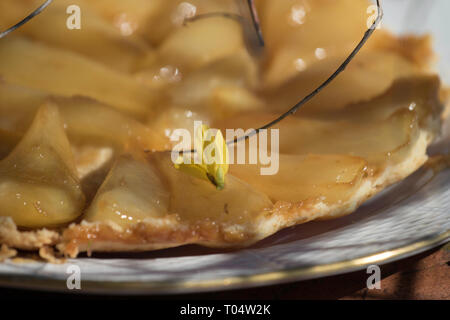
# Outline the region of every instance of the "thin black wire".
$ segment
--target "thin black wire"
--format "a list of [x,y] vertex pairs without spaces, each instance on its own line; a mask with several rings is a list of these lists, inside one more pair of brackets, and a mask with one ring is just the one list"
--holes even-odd
[[[376,0],[377,10],[378,12],[377,17],[370,27],[364,34],[361,40],[345,60],[332,75],[321,84],[314,90],[295,105],[277,118],[261,127],[252,131],[244,136],[239,137],[227,142],[227,145],[235,144],[241,141],[246,140],[263,130],[267,129],[277,124],[287,117],[294,114],[304,105],[316,96],[338,76],[342,73],[366,43],[379,25],[383,17],[383,12],[380,0]],[[256,13],[254,5],[252,0],[247,0],[252,13],[252,18],[256,29],[258,33],[258,38],[262,39],[262,45],[264,42]],[[239,20],[241,16],[232,14],[218,13],[212,13],[208,14],[202,15],[196,19],[200,19],[203,17],[222,15]],[[187,151],[180,151],[180,153],[196,153],[195,149]]]
[[255,29],[258,39],[259,42],[261,47],[265,47],[265,43],[260,25],[259,17],[257,12],[256,7],[254,3],[254,0],[247,0],[250,11],[251,16],[254,29]]
[[41,13],[41,12],[51,4],[53,0],[47,0],[45,3],[40,6],[30,14],[22,20],[13,26],[4,31],[0,33],[0,39],[6,36],[10,33],[19,28]]
[[376,0],[377,7],[378,11],[378,15],[377,17],[371,26],[365,33],[362,39],[355,48],[346,59],[333,74],[318,87],[286,112],[280,116],[276,119],[265,125],[259,128],[254,130],[247,134],[243,136],[227,142],[227,145],[235,144],[243,140],[246,140],[263,130],[267,129],[275,125],[280,122],[287,117],[291,115],[296,113],[298,109],[308,102],[324,89],[327,86],[341,73],[345,70],[347,66],[354,58],[369,39],[376,29],[380,23],[383,16],[383,12],[380,0]]
[[[232,19],[237,21],[242,24],[246,22],[244,17],[241,15],[233,13],[221,12],[211,12],[184,19],[183,25],[189,22],[193,22],[202,19],[216,17],[222,17]],[[247,0],[247,3],[253,28],[254,28],[259,44],[259,46],[263,48],[265,45],[265,43],[260,25],[259,17],[253,0]]]

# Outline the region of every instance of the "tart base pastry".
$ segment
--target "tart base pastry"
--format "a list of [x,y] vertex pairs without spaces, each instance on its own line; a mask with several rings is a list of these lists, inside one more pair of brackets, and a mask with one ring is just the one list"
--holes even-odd
[[60,233],[56,231],[45,229],[45,228],[37,230],[26,231],[22,231],[18,229],[12,218],[8,217],[0,217],[0,243],[4,244],[12,248],[15,248],[23,250],[36,250],[44,246],[52,246],[60,242]]

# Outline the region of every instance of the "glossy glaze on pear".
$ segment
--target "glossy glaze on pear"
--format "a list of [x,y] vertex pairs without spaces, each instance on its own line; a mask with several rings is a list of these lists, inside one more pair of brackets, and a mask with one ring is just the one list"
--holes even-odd
[[84,209],[85,201],[77,175],[72,153],[57,108],[53,105],[44,105],[39,110],[30,128],[12,152],[4,159],[0,163],[0,216],[11,216],[19,227],[33,228],[59,226],[73,221],[79,217]]

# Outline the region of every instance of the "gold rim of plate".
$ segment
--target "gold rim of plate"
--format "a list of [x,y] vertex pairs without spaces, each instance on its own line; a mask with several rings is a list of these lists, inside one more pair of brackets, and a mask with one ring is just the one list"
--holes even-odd
[[[251,275],[228,277],[220,279],[197,281],[161,281],[151,282],[121,281],[117,282],[111,281],[98,282],[87,280],[81,283],[82,290],[75,293],[104,294],[163,294],[196,293],[256,287],[326,277],[360,270],[372,264],[385,264],[420,253],[446,243],[450,240],[450,230],[438,235],[422,239],[401,247],[345,261],[313,266],[296,268]],[[0,286],[5,287],[51,291],[58,291],[73,292],[66,288],[66,282],[48,277],[28,275],[15,275],[1,274],[0,279]]]

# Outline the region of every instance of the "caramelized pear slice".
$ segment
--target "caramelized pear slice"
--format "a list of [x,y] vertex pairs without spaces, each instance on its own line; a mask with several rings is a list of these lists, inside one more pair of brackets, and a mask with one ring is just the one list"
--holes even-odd
[[325,121],[297,118],[280,125],[280,152],[290,154],[306,154],[310,153],[321,154],[344,154],[362,157],[368,161],[371,167],[382,168],[388,163],[395,163],[403,158],[402,149],[408,147],[418,136],[417,113],[407,109],[403,109],[380,121],[359,122],[345,121]]
[[[409,146],[418,136],[417,112],[405,109],[399,111],[387,118],[379,121],[357,122],[343,120],[339,121],[328,121],[305,118],[293,118],[285,120],[276,127],[280,131],[279,152],[293,155],[320,154],[338,154],[362,157],[367,160],[372,169],[383,169],[387,163],[395,163],[402,159],[404,155],[401,151]],[[248,121],[256,119],[257,115],[247,117]],[[274,117],[265,116],[266,121]],[[285,165],[280,161],[280,168]]]
[[154,149],[159,150],[164,147],[163,139],[158,136],[153,129],[144,125],[136,120],[104,105],[92,99],[80,97],[66,98],[61,98],[53,97],[50,101],[56,103],[60,108],[67,130],[70,139],[79,144],[96,144],[112,146],[117,150],[123,150],[127,143],[132,141],[140,145],[142,149]]
[[441,87],[439,78],[435,75],[420,75],[395,80],[391,87],[387,91],[367,102],[350,104],[339,110],[324,110],[324,112],[319,112],[310,116],[312,118],[330,121],[335,121],[346,120],[354,122],[361,122],[378,121],[386,119],[399,110],[407,108],[411,111],[415,110],[422,121],[431,115],[440,113],[442,108],[439,94]]
[[[73,51],[89,57],[114,69],[127,72],[134,70],[136,66],[146,55],[150,48],[144,41],[135,36],[124,37],[116,28],[89,8],[89,2],[78,0],[58,0],[46,9],[38,19],[34,19],[19,29],[18,32],[45,43]],[[30,11],[30,8],[36,8],[43,2],[38,0],[18,0],[14,1],[1,1],[0,6],[0,29],[5,29],[21,20],[26,12]],[[78,5],[82,10],[82,27],[78,30],[71,30],[65,27],[65,23],[68,18],[66,11],[70,5]]]
[[10,84],[4,81],[0,80],[0,128],[11,132],[24,133],[29,127],[40,105],[44,103],[46,97],[45,93],[38,90]]
[[[370,166],[379,170],[389,163],[397,163],[404,159],[413,143],[418,137],[421,126],[428,128],[429,124],[425,122],[431,114],[438,114],[440,106],[438,95],[439,91],[439,83],[435,77],[423,77],[402,80],[395,83],[393,87],[383,95],[369,102],[350,106],[343,110],[329,113],[324,113],[316,117],[301,116],[287,118],[273,128],[280,130],[279,134],[280,138],[279,149],[280,153],[291,154],[344,154],[363,157],[368,161]],[[259,113],[246,115],[227,121],[218,127],[223,129],[228,128],[256,128],[274,119],[276,115],[266,115]]]
[[209,102],[217,118],[227,118],[236,115],[240,113],[253,111],[254,112],[263,110],[265,106],[265,102],[250,91],[251,90],[244,89],[239,86],[221,86],[216,88],[212,92],[211,97]]
[[43,90],[52,94],[66,96],[81,95],[91,97],[114,107],[128,114],[135,116],[147,115],[155,104],[155,92],[141,85],[130,76],[115,71],[75,53],[45,46],[22,38],[14,37],[9,37],[2,40],[0,44],[0,74],[9,82]]
[[210,12],[235,12],[234,0],[192,0],[188,1],[180,0],[129,0],[125,1],[121,0],[96,0],[89,3],[96,11],[107,19],[118,28],[129,33],[136,33],[144,37],[151,43],[158,46],[165,38],[175,30],[182,27],[184,18],[191,17],[196,14],[198,15]]
[[[121,0],[97,0],[88,2],[95,12],[106,19],[115,27],[125,35],[128,36],[138,33],[143,34],[153,35],[160,40],[162,29],[166,30],[169,28],[158,28],[155,20],[164,20],[159,18],[165,7],[172,6],[173,1],[161,0],[129,0],[125,1]],[[166,14],[164,23],[167,25],[171,25],[170,17]],[[163,37],[167,34],[164,32]]]
[[[310,114],[325,113],[342,109],[348,104],[368,101],[382,94],[390,88],[396,80],[421,73],[420,69],[398,54],[390,52],[374,51],[367,51],[359,53],[345,71],[331,83],[318,95],[302,108],[298,114]],[[273,110],[281,112],[292,106],[316,88],[335,71],[345,58],[343,55],[336,58],[330,58],[307,69],[281,87],[265,91],[263,95]]]
[[[95,11],[102,16],[108,19],[111,23],[118,22],[121,15],[125,16],[131,25],[135,25],[141,28],[144,21],[160,6],[159,3],[173,2],[174,1],[158,0],[154,0],[150,1],[146,0],[128,0],[125,2],[122,0],[95,0],[90,4]],[[120,28],[120,25],[116,26]]]
[[186,27],[178,29],[169,35],[158,49],[160,56],[167,64],[171,64],[177,66],[183,71],[196,69],[233,54],[237,52],[244,47],[241,28],[240,24],[234,20],[221,17],[216,17],[212,18],[198,20],[191,23]]
[[153,144],[158,146],[158,148],[150,148],[148,149],[161,150],[168,150],[175,146],[180,141],[172,141],[171,139],[176,130],[180,129],[184,129],[189,131],[191,137],[194,137],[194,127],[196,121],[200,121],[204,124],[208,125],[210,122],[210,117],[204,112],[199,112],[173,107],[168,107],[156,118],[149,119],[148,124],[152,131],[158,134],[159,139],[155,138],[154,141],[158,141],[158,143]]
[[[163,0],[158,12],[141,24],[142,27],[137,31],[152,43],[152,44],[159,45],[172,34],[176,32],[179,29],[184,27],[183,23],[186,17],[187,18],[213,12],[236,12],[236,8],[234,4],[234,0],[192,0],[188,1],[180,0],[173,0],[169,1]],[[205,42],[210,39],[205,38]]]
[[[237,53],[214,62],[203,68],[198,69],[188,75],[179,83],[175,85],[171,89],[169,94],[174,105],[179,106],[185,106],[187,102],[190,107],[202,110],[210,110],[212,105],[213,114],[210,116],[218,116],[222,114],[223,110],[220,104],[224,102],[223,96],[223,92],[232,89],[243,91],[247,101],[250,100],[253,105],[247,106],[250,108],[261,105],[261,102],[254,102],[257,98],[253,96],[250,90],[257,85],[258,77],[258,68],[254,61],[243,48]],[[237,105],[234,109],[240,109]],[[246,110],[243,105],[241,109]],[[252,99],[247,97],[252,95]],[[235,105],[240,103],[238,101]]]
[[50,97],[43,91],[0,82],[0,128],[10,132],[24,133],[30,124],[38,106],[48,101],[57,104],[62,117],[70,140],[79,145],[89,144],[112,147],[121,151],[129,140],[134,140],[140,143],[143,149],[154,149],[158,150],[164,147],[164,140],[154,133],[154,131],[136,120],[90,98],[78,97],[67,98],[54,96]]
[[31,126],[24,137],[8,157],[0,162],[0,215],[12,217],[17,226],[33,228],[58,226],[75,220],[81,213],[85,203],[85,198],[81,190],[74,163],[69,143],[66,136],[56,106],[46,105],[40,108]]
[[96,196],[85,214],[84,219],[90,222],[114,222],[120,226],[125,227],[143,221],[147,218],[159,218],[164,216],[168,213],[169,203],[169,194],[155,167],[138,156],[134,156],[129,153],[118,158],[102,185],[98,191]]
[[243,181],[230,174],[226,176],[225,188],[219,191],[209,182],[191,176],[175,169],[170,157],[170,153],[152,153],[148,156],[157,166],[160,171],[166,178],[168,182],[171,195],[169,212],[178,214],[182,221],[193,223],[197,223],[209,221],[217,225],[251,225],[252,221],[266,209],[272,208],[272,203],[268,197],[263,193],[256,190]]
[[274,201],[281,201],[298,202],[310,199],[321,201],[328,204],[347,201],[359,186],[363,178],[366,174],[367,164],[365,160],[361,158],[343,155],[309,155],[305,156],[295,155],[282,155],[279,156],[279,171],[273,175],[261,175],[261,164],[255,165],[248,164],[244,165],[232,165],[230,168],[230,173],[248,183],[257,190],[267,195]]
[[322,63],[329,57],[349,53],[360,39],[367,28],[367,20],[369,16],[366,12],[371,3],[366,0],[342,0],[338,1],[330,0],[313,1],[299,0],[289,0],[287,1],[264,1],[260,6],[259,14],[265,39],[268,59],[264,78],[267,86],[277,86],[313,65]]

